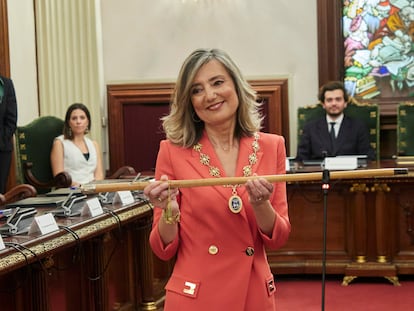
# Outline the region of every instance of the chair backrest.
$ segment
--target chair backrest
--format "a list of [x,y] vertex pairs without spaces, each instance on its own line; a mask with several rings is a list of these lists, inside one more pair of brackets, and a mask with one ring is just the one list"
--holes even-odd
[[[43,116],[34,120],[30,123],[26,125],[17,127],[15,135],[16,156],[17,174],[17,179],[19,183],[26,183],[33,184],[27,177],[25,170],[31,166],[31,172],[38,181],[42,183],[49,183],[53,178],[50,161],[50,152],[55,137],[61,135],[62,133],[64,121],[54,116]],[[38,191],[43,192],[34,185]]]
[[414,102],[404,102],[398,104],[397,111],[397,152],[398,156],[414,156]]
[[[347,115],[354,118],[359,119],[366,125],[369,131],[369,138],[371,147],[375,150],[376,156],[376,160],[379,161],[380,159],[380,119],[379,108],[377,104],[365,103],[360,103],[352,98],[343,112]],[[298,108],[297,131],[297,138],[299,143],[303,132],[303,127],[310,120],[322,117],[325,115],[325,111],[320,103]]]

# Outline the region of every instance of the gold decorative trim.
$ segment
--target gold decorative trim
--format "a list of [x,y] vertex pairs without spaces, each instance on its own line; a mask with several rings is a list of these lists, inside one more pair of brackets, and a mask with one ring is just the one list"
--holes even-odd
[[349,192],[368,192],[369,190],[369,189],[365,183],[353,183],[352,188],[351,186]]
[[365,263],[366,261],[366,259],[364,255],[361,255],[356,257],[356,262],[359,263]]
[[401,102],[400,105],[402,107],[406,106],[411,107],[413,107],[414,106],[414,102]]
[[350,104],[361,107],[378,107],[378,104],[374,103],[366,102],[360,102],[353,97],[351,97],[348,102]]
[[141,309],[144,310],[158,310],[158,309],[155,302],[143,302],[141,305]]
[[390,192],[391,189],[390,188],[386,183],[375,183],[371,188],[371,192]]
[[391,282],[394,286],[401,286],[401,283],[400,285],[399,280],[397,276],[390,277],[388,276],[384,276],[384,278]]
[[355,279],[358,277],[356,276],[344,276],[343,279],[342,286],[348,286],[349,284],[350,283]]
[[380,263],[387,263],[388,261],[387,262],[387,257],[385,256],[378,256],[377,258],[377,262]]

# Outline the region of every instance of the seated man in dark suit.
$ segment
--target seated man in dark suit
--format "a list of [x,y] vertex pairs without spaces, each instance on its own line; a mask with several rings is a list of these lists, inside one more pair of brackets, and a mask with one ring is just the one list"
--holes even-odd
[[343,111],[347,106],[348,100],[348,96],[342,82],[337,81],[333,81],[321,86],[319,93],[319,99],[326,112],[324,117],[310,121],[304,126],[302,135],[298,147],[296,160],[299,161],[323,159],[328,156],[349,155],[365,155],[371,160],[375,160],[375,152],[370,145],[368,128],[360,121],[345,115]]

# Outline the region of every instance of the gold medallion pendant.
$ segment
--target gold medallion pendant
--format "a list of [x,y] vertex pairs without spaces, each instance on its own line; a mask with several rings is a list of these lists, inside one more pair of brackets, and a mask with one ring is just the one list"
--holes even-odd
[[241,198],[237,195],[232,195],[229,200],[228,204],[230,211],[237,214],[238,212],[239,214],[242,209],[243,204]]

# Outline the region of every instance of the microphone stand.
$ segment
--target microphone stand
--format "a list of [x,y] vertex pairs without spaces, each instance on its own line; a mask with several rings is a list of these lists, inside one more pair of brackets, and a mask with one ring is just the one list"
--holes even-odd
[[329,170],[325,169],[323,170],[322,179],[323,201],[323,238],[322,261],[322,289],[321,310],[324,311],[325,309],[325,289],[326,267],[326,255],[327,233],[327,199],[328,191],[330,187],[330,174]]

